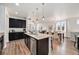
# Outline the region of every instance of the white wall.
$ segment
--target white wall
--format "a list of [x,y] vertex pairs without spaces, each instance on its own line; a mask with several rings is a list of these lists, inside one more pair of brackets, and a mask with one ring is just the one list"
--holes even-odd
[[73,32],[79,32],[79,24],[77,24],[77,20],[79,19],[78,17],[75,18],[70,18],[66,20],[67,28],[67,36],[71,38],[72,41],[76,40],[75,39],[74,35],[70,33]]
[[3,32],[4,34],[4,47],[6,44],[7,41],[8,43],[8,19],[7,14],[7,10],[4,6],[0,6],[0,33]]
[[0,32],[4,32],[5,28],[5,7],[1,6],[0,7]]
[[79,18],[73,18],[66,20],[70,23],[69,24],[68,30],[72,32],[79,32],[79,24],[77,24],[77,21]]

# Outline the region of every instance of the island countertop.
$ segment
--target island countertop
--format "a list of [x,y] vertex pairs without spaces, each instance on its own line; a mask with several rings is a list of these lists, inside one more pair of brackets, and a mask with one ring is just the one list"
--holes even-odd
[[26,33],[25,34],[34,38],[38,40],[40,40],[46,38],[52,37],[52,35],[39,33],[36,34]]

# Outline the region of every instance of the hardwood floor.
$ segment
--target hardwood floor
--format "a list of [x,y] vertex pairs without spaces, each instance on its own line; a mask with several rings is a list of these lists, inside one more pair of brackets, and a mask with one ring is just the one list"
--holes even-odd
[[74,46],[74,42],[72,42],[72,41],[68,39],[64,39],[64,42],[61,42],[61,45],[57,40],[53,40],[53,45],[52,43],[53,48],[52,53],[54,55],[78,55],[78,51]]
[[[64,39],[64,42],[61,42],[61,45],[60,42],[57,40],[53,40],[53,42],[52,47],[53,45],[52,55],[78,55],[78,51],[74,46],[74,42],[72,42],[72,41],[68,39]],[[3,48],[2,54],[5,55],[31,55],[31,53],[25,45],[23,41],[24,40],[15,40],[17,41],[13,41],[9,43],[8,44],[7,46],[4,50]]]
[[31,53],[25,44],[24,40],[22,39],[20,40],[10,41],[7,45],[7,46],[4,50],[3,48],[2,55],[31,55]]

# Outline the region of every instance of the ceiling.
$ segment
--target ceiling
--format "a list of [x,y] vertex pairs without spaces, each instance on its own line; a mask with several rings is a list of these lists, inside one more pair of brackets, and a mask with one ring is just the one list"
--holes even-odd
[[[46,18],[47,19],[51,21],[52,20],[61,20],[71,17],[79,17],[79,3],[45,3],[44,8],[44,14]],[[15,3],[4,3],[6,4],[1,3],[0,5],[4,5],[4,6],[8,7],[9,14],[12,16],[25,17],[32,17],[33,15],[33,11],[35,15],[36,13],[36,8],[38,8],[38,13],[40,19],[43,15],[42,14],[42,6],[43,8],[42,3],[20,3],[19,7],[18,5],[17,7]],[[18,12],[18,14],[15,13]]]

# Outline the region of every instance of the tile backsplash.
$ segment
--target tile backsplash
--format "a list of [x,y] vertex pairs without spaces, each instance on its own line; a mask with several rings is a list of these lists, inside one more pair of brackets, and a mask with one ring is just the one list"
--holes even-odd
[[24,29],[26,28],[9,28],[9,32],[24,32]]

